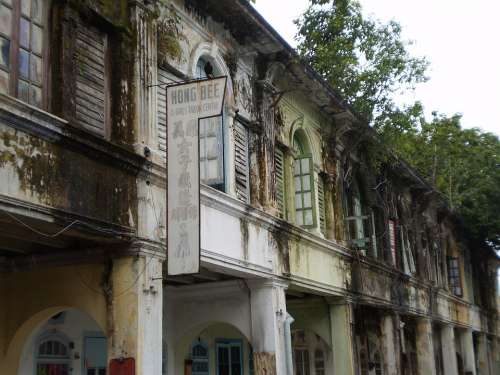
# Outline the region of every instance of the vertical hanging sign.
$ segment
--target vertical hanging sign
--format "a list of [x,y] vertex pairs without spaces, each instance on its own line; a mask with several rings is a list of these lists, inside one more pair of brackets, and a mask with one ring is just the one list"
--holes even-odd
[[199,273],[200,265],[200,179],[199,156],[199,123],[200,119],[218,116],[222,115],[226,84],[226,77],[202,80],[175,85],[167,86],[167,233],[168,241],[167,259],[169,275],[183,275]]

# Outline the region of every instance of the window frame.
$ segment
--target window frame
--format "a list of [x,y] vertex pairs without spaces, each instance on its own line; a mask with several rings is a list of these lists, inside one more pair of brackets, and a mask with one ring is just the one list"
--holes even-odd
[[[192,370],[193,370],[192,374],[195,375],[209,375],[210,373],[210,357],[209,346],[203,341],[197,341],[193,343],[192,344],[190,348],[190,358],[192,361]],[[207,372],[194,372],[194,366],[195,362],[206,363],[207,365]],[[205,349],[207,354],[206,357],[197,356],[196,358],[193,354],[193,351],[196,346],[200,346],[204,348]]]
[[[1,71],[7,72],[9,76],[8,85],[8,92],[4,94],[14,97],[22,102],[44,110],[49,110],[49,98],[48,98],[50,83],[50,48],[48,48],[49,42],[49,17],[52,1],[48,0],[39,0],[42,7],[41,22],[37,22],[32,16],[26,17],[21,13],[21,0],[12,0],[11,5],[7,5],[5,1],[0,1],[0,5],[8,7],[11,11],[11,33],[10,37],[2,37],[9,40],[9,66],[6,68],[0,68]],[[19,70],[20,66],[19,62],[19,58],[21,46],[20,37],[20,27],[22,18],[29,20],[30,24],[29,37],[30,43],[29,52],[29,56],[34,54],[41,59],[41,80],[40,84],[33,84],[32,76],[22,80]],[[41,94],[40,106],[29,102],[30,91],[28,94],[28,100],[26,101],[19,97],[19,80],[26,81],[31,88],[32,85],[40,88]],[[33,53],[31,45],[33,24],[41,29],[41,54]],[[28,62],[28,69],[31,73],[31,56]]]
[[[218,155],[217,159],[220,164],[220,170],[222,174],[221,182],[212,184],[205,182],[208,179],[203,180],[201,176],[202,163],[201,156],[201,146],[202,138],[200,134],[199,141],[199,153],[200,175],[200,183],[206,186],[213,188],[222,192],[226,192],[226,179],[227,179],[225,167],[226,159],[225,152],[226,154],[225,135],[224,116],[218,115],[217,116],[213,116],[201,118],[198,121],[198,126],[200,129],[201,122],[204,120],[209,120],[219,118],[220,129],[221,151],[221,155]],[[206,158],[204,161],[210,160]],[[205,140],[208,137],[204,137]]]
[[[378,250],[376,247],[376,228],[374,210],[370,206],[368,213],[362,195],[359,189],[359,181],[353,181],[350,187],[345,190],[344,207],[344,214],[345,230],[349,244],[356,246],[359,250],[366,252],[363,254],[370,255],[373,259],[378,259]],[[351,224],[353,224],[355,233],[351,233]],[[355,207],[359,207],[359,212],[355,212],[358,211]],[[358,237],[360,233],[362,233],[362,237]]]
[[[222,182],[219,184],[209,184],[204,182],[201,177],[201,148],[199,145],[200,182],[200,184],[213,188],[224,193],[228,193],[229,189],[228,183],[227,158],[226,152],[230,146],[229,141],[227,138],[229,133],[229,129],[226,129],[227,125],[227,114],[224,100],[224,107],[221,115],[212,116],[199,119],[198,126],[200,126],[202,120],[214,118],[220,118],[221,136],[221,149],[222,153],[220,163],[221,161]],[[217,68],[216,65],[211,57],[206,55],[202,55],[197,59],[194,75],[194,79],[206,79],[208,78],[205,73],[202,64],[211,63],[214,68],[214,76],[218,76]],[[201,143],[201,136],[199,141]]]
[[[448,281],[450,292],[454,295],[458,297],[463,297],[463,290],[462,275],[460,265],[460,260],[458,256],[447,256],[447,265]],[[453,273],[452,275],[452,271],[456,271]]]
[[[292,173],[293,183],[294,208],[295,216],[295,224],[303,228],[310,229],[317,227],[316,196],[314,166],[313,157],[311,153],[302,153],[294,156],[294,160]],[[302,173],[302,160],[307,159],[309,160],[309,177],[310,183],[309,190],[302,190],[303,181],[303,177],[308,175]],[[304,208],[304,193],[311,193],[311,207]],[[305,224],[305,211],[311,210],[312,220],[312,224]],[[296,197],[300,192],[302,208],[297,208]],[[301,185],[301,190],[297,190],[295,181],[296,177],[300,177]],[[296,175],[295,169],[296,163],[300,160],[299,166],[300,170],[300,174]],[[298,224],[297,217],[300,211],[302,215],[302,224]]]
[[219,348],[225,347],[229,349],[229,375],[232,375],[232,370],[231,349],[235,347],[239,348],[240,359],[239,363],[240,367],[240,374],[243,375],[245,367],[244,364],[243,345],[242,340],[234,339],[216,339],[215,342],[215,361],[216,375],[220,375],[219,362]]
[[[325,375],[326,373],[326,358],[324,350],[320,348],[316,348],[314,351],[314,371],[315,375]],[[321,367],[317,364],[322,363]],[[319,353],[321,353],[321,357],[318,356]]]
[[[310,357],[309,349],[305,347],[298,347],[293,349],[293,353],[294,371],[295,374],[306,375],[310,375],[311,360]],[[299,364],[301,365],[301,372],[298,371]],[[300,362],[299,362],[299,358],[298,354],[300,354]]]

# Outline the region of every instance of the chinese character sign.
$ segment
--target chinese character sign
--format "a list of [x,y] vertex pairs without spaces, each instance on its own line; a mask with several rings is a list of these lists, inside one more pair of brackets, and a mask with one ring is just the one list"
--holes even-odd
[[225,93],[226,77],[204,80],[167,87],[167,191],[168,252],[167,257],[169,275],[178,275],[198,273],[200,264],[200,183],[199,142],[200,133],[199,124],[202,119],[221,115]]

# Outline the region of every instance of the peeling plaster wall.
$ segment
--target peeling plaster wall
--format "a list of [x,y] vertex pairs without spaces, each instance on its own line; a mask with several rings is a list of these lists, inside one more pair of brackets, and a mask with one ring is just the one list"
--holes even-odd
[[323,284],[333,288],[345,289],[350,283],[350,266],[343,257],[333,251],[308,244],[306,241],[300,241],[291,239],[289,244],[290,264],[290,273],[293,276]]
[[244,353],[243,361],[246,369],[248,369],[248,341],[251,337],[250,311],[249,292],[243,283],[233,281],[229,281],[188,287],[177,290],[173,288],[169,288],[165,291],[164,304],[166,311],[164,315],[164,341],[167,346],[168,354],[168,373],[177,374],[183,373],[184,360],[190,358],[190,346],[199,338],[206,342],[210,349],[210,363],[211,373],[216,373],[214,351],[215,339],[235,339],[242,340]]

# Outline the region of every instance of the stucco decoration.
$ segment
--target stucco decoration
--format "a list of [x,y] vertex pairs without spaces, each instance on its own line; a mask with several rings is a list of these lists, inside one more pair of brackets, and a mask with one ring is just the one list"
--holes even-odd
[[192,51],[189,59],[188,76],[192,78],[196,77],[196,67],[199,60],[202,57],[209,61],[214,66],[214,70],[220,72],[221,75],[227,76],[226,99],[225,105],[231,108],[235,108],[233,85],[230,71],[226,64],[224,59],[220,52],[216,43],[200,42]]
[[249,75],[245,74],[241,74],[236,78],[235,83],[235,99],[237,107],[240,109],[240,113],[242,112],[247,118],[251,118],[254,112],[253,92],[252,87],[251,79]]
[[289,145],[293,146],[293,140],[296,135],[302,140],[307,152],[312,154],[313,162],[316,169],[322,165],[321,145],[317,138],[312,134],[313,130],[305,124],[304,116],[300,116],[292,122],[290,130]]
[[270,84],[270,85],[274,86],[278,79],[278,78],[282,78],[284,74],[286,69],[285,65],[279,62],[274,62],[272,63],[271,63],[266,73],[265,78],[266,83]]

